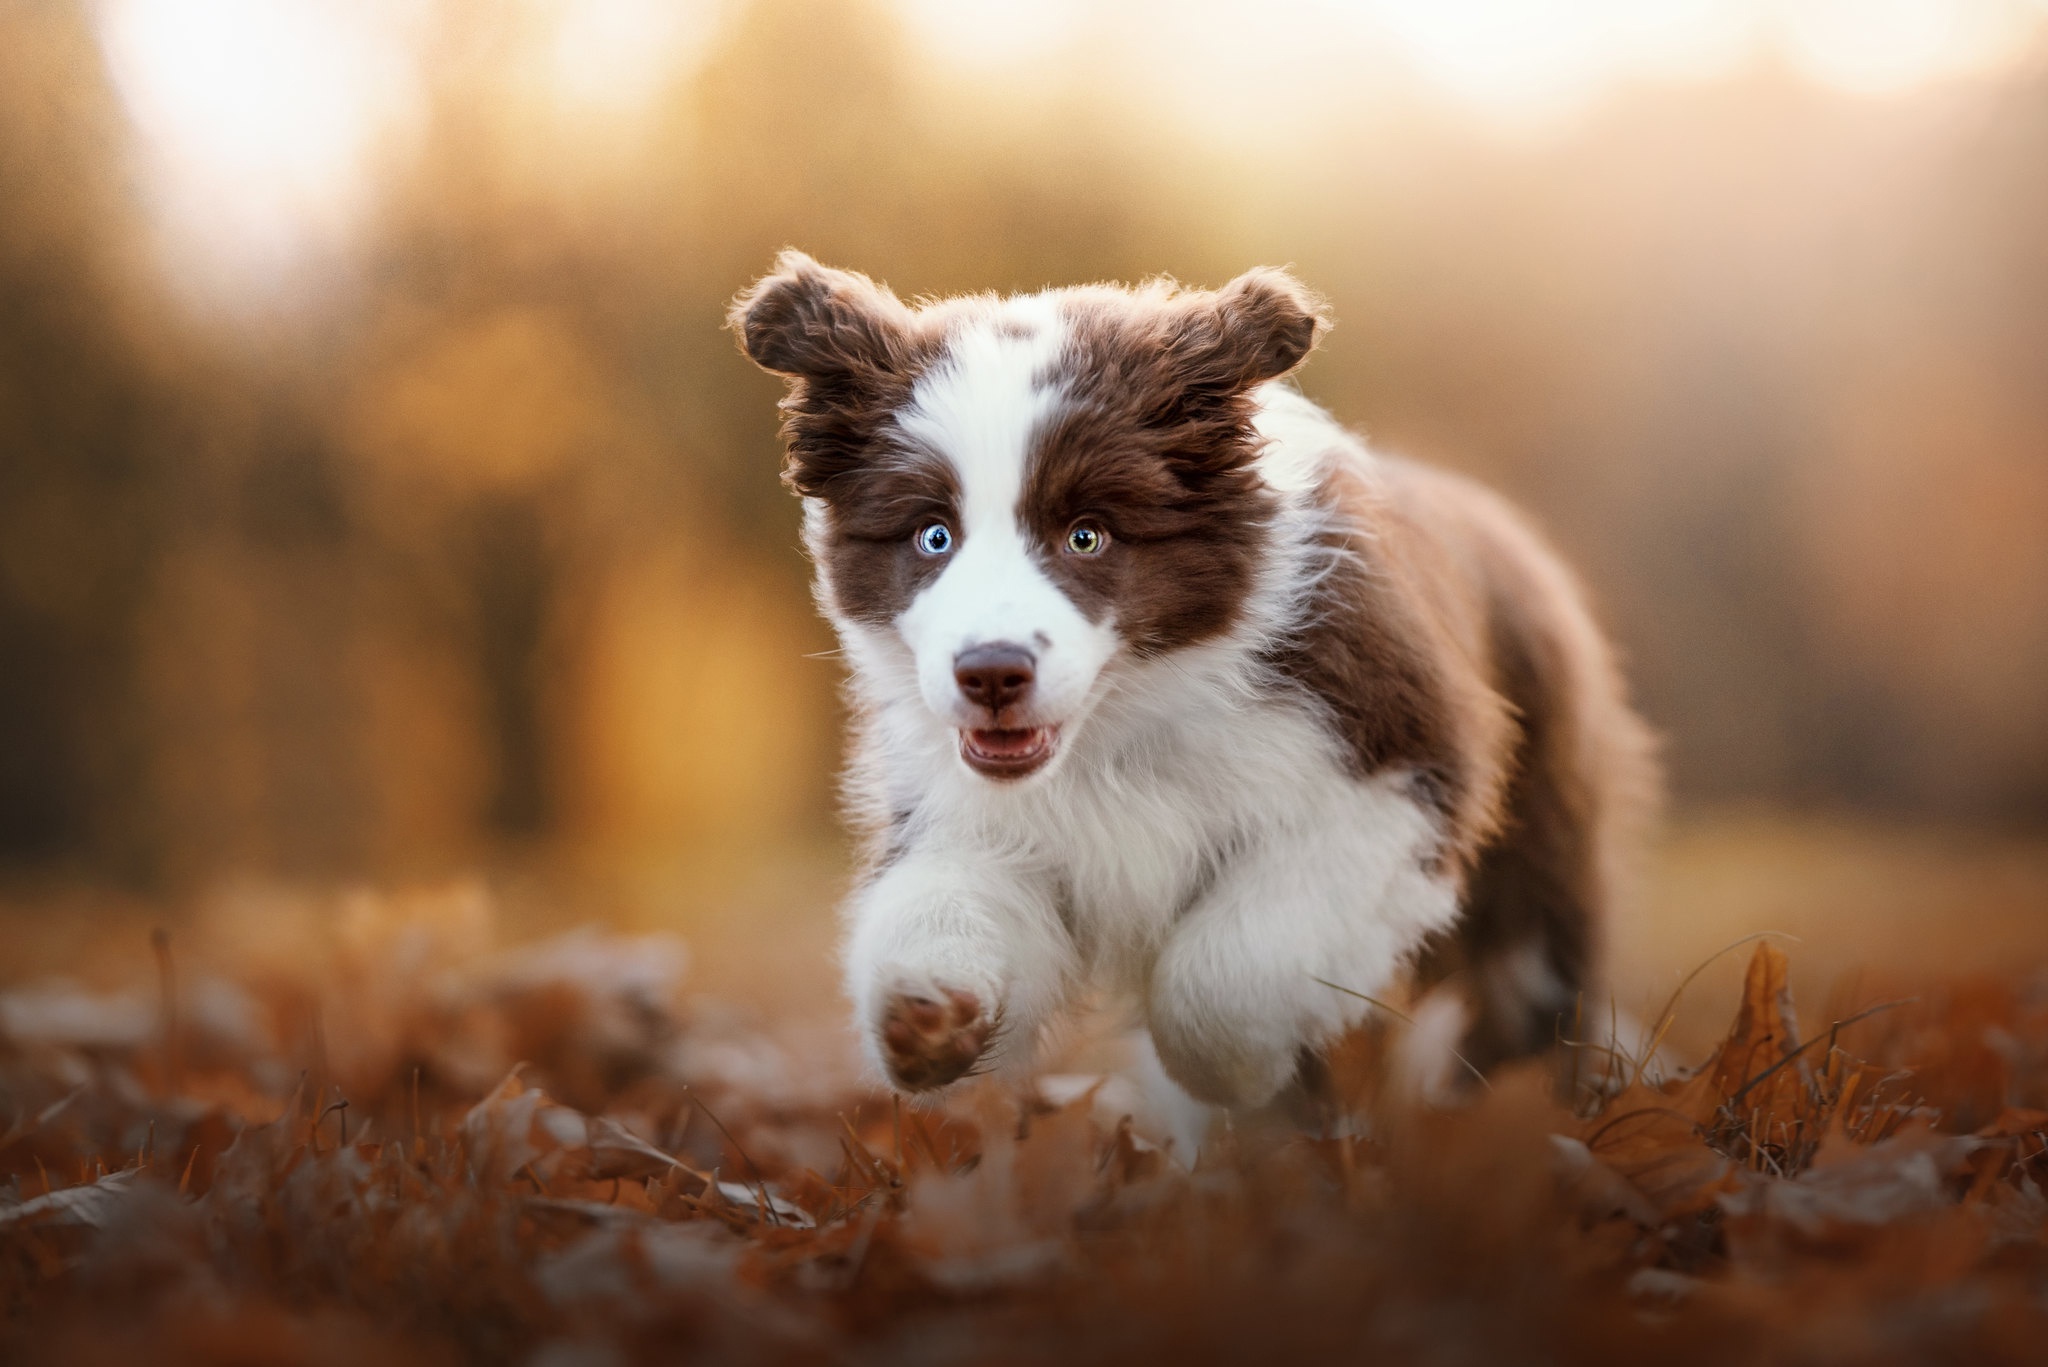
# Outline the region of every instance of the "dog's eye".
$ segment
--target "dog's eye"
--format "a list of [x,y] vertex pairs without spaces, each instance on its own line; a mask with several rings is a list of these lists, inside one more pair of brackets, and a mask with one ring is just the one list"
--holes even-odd
[[921,528],[915,536],[915,544],[921,553],[928,556],[937,556],[946,554],[952,548],[953,538],[949,528],[941,523],[934,523]]
[[1076,554],[1083,555],[1093,555],[1098,553],[1107,545],[1108,537],[1106,533],[1095,527],[1085,524],[1074,527],[1069,533],[1066,541],[1067,549]]

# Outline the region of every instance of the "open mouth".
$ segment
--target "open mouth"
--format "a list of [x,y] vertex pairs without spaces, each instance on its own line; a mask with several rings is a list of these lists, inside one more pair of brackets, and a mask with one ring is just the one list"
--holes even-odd
[[1008,779],[1020,778],[1040,768],[1054,754],[1059,728],[1047,726],[1022,729],[964,730],[960,732],[960,752],[965,762],[978,773],[991,778]]

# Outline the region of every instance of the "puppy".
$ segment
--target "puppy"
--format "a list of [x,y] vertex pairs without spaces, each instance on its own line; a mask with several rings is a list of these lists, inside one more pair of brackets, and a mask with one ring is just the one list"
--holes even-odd
[[732,306],[730,321],[747,356],[785,379],[786,481],[801,498],[818,603],[843,642],[855,728],[847,786],[852,819],[866,838],[864,870],[846,908],[846,985],[871,1059],[901,1089],[921,1093],[984,1069],[1022,1070],[1042,1030],[1085,990],[1133,1003],[1169,1076],[1199,1100],[1235,1108],[1268,1104],[1371,1007],[1326,983],[1376,997],[1409,970],[1456,979],[1467,1025],[1462,1052],[1483,1066],[1546,1046],[1594,974],[1600,928],[1651,789],[1646,740],[1573,577],[1504,502],[1463,479],[1376,455],[1284,383],[1326,326],[1320,303],[1285,272],[1254,269],[1214,293],[1158,282],[904,303],[868,278],[789,252]]

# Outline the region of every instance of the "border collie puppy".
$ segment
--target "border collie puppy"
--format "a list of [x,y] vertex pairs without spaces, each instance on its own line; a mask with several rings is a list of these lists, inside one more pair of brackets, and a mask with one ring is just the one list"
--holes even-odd
[[1408,969],[1457,980],[1465,1055],[1485,1065],[1546,1046],[1586,985],[1630,833],[1651,798],[1647,743],[1571,575],[1505,504],[1463,479],[1375,455],[1280,379],[1308,355],[1325,323],[1318,301],[1283,271],[1256,269],[1213,293],[1157,282],[903,303],[883,286],[791,251],[732,305],[731,322],[748,357],[786,379],[787,481],[801,498],[818,602],[844,644],[856,730],[848,786],[853,817],[868,839],[864,871],[846,909],[846,982],[870,1056],[900,1089],[925,1092],[986,1068],[1022,1069],[1041,1030],[1084,990],[1103,989],[1136,1005],[1168,1075],[1199,1100],[1242,1108],[1269,1103],[1370,1007],[1324,983],[1378,996]]

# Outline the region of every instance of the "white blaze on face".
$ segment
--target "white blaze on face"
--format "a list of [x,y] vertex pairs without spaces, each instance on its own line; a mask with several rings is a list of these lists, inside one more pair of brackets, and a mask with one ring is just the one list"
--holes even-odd
[[932,711],[956,727],[987,725],[986,719],[961,696],[953,674],[959,653],[978,646],[1012,644],[1031,651],[1037,679],[1024,713],[1031,725],[1057,726],[1079,712],[1117,643],[1111,622],[1092,623],[1043,571],[1020,516],[1032,434],[1060,400],[1059,390],[1038,383],[1060,352],[1067,327],[1050,300],[1034,297],[1011,301],[993,318],[973,322],[950,341],[946,357],[920,380],[898,424],[910,440],[949,459],[959,477],[960,505],[954,547],[941,574],[915,598],[898,620],[898,629],[915,655],[920,691]]

